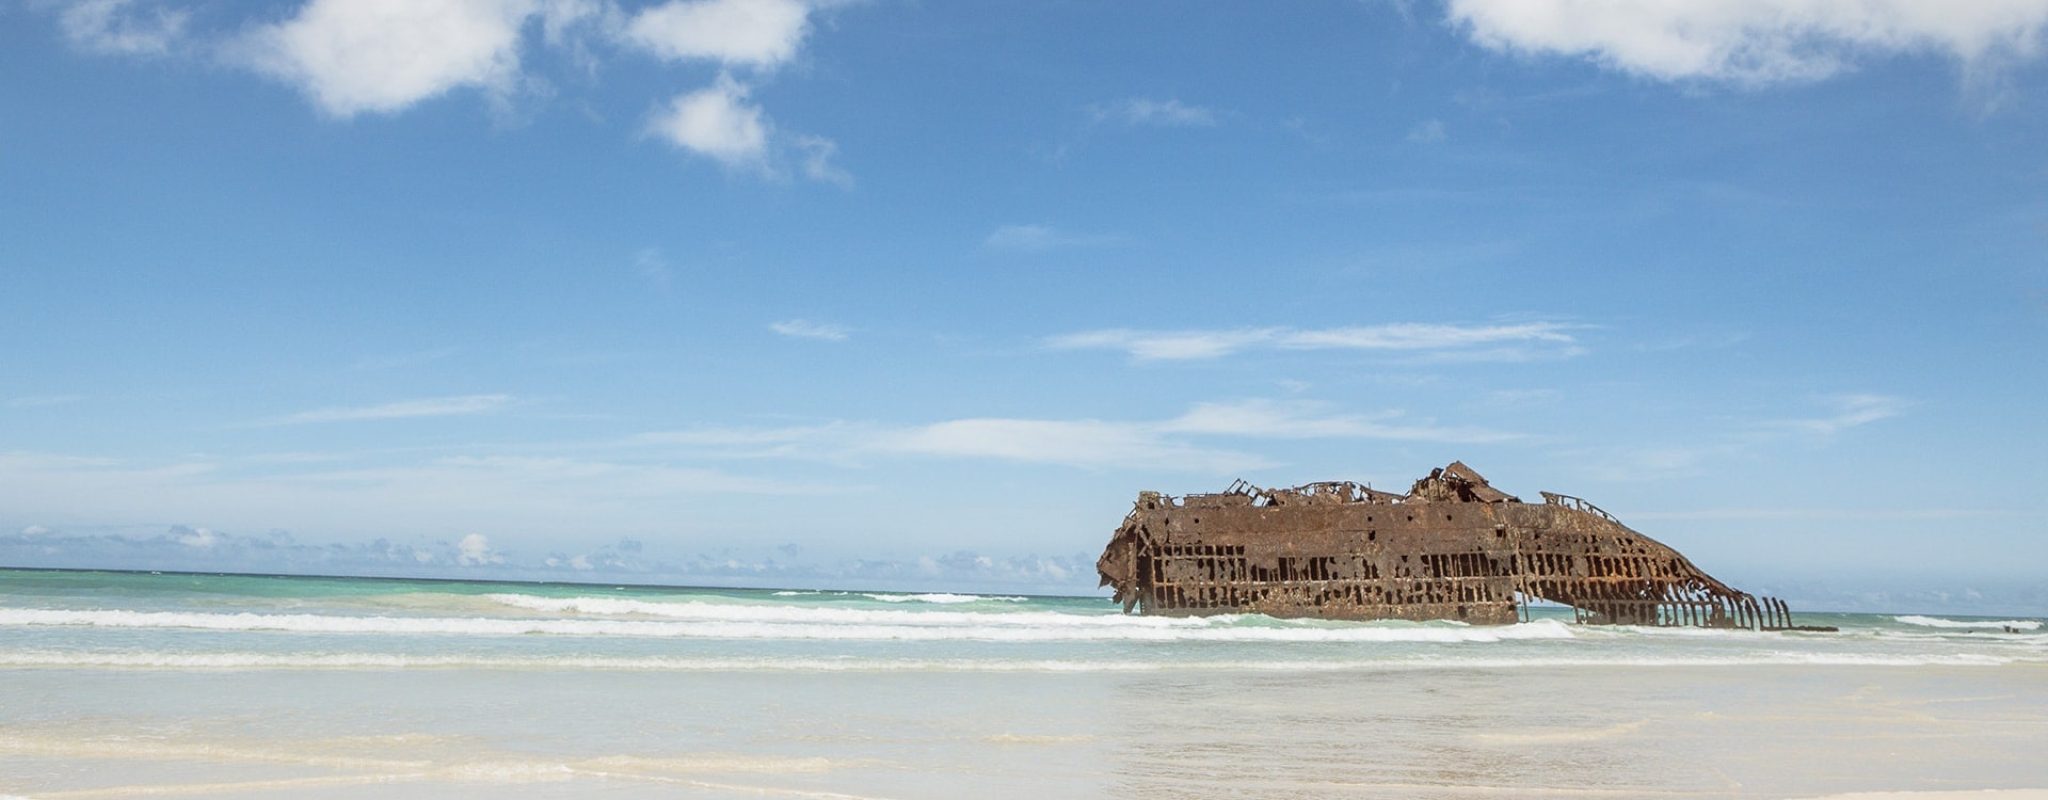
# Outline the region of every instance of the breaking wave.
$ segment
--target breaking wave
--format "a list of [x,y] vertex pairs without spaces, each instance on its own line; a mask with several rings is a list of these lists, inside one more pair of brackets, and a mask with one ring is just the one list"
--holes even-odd
[[882,602],[902,603],[960,604],[985,601],[1018,603],[1029,602],[1029,597],[941,593],[924,593],[906,594],[813,590],[782,590],[773,592],[772,596],[785,597],[808,596],[834,596],[845,597],[854,595]]
[[[1244,617],[1184,619],[1048,614],[1028,625],[1005,624],[1000,620],[1023,614],[959,614],[964,619],[873,622],[807,620],[773,621],[720,618],[679,620],[456,618],[100,610],[0,609],[0,626],[61,626],[130,629],[178,629],[309,633],[501,636],[543,635],[765,640],[1062,642],[1067,641],[1382,642],[1478,643],[1538,639],[1572,639],[1575,634],[1563,623],[1547,620],[1490,628],[1300,624],[1238,624]],[[944,611],[905,615],[917,618],[937,617]],[[807,609],[810,613],[851,609]],[[731,606],[735,609],[758,609],[764,607]]]
[[955,604],[982,601],[1013,602],[1026,602],[1029,598],[1018,596],[987,596],[967,594],[937,593],[923,593],[919,594],[864,594],[865,597],[879,601],[893,603],[916,602],[939,604]]
[[1918,615],[1906,615],[1893,617],[1898,623],[1928,627],[1952,629],[1982,629],[2003,630],[2007,628],[2030,631],[2040,629],[2043,623],[2036,620],[2002,620],[1994,621],[1972,620],[1956,620]]
[[2001,666],[2026,659],[1976,654],[1888,655],[1883,654],[1778,652],[1686,658],[1631,657],[1415,658],[1306,660],[1018,659],[758,658],[699,657],[418,655],[383,653],[253,653],[245,652],[167,653],[40,651],[0,652],[0,668],[47,668],[204,670],[273,669],[346,670],[421,669],[587,670],[650,672],[1020,672],[1024,673],[1201,671],[1208,672],[1310,672],[1547,669],[1599,667],[1668,668],[1772,666],[1857,666],[1880,667],[1955,666]]
[[[1203,627],[1216,624],[1200,618],[1139,617],[1116,614],[1083,614],[1052,612],[1002,612],[922,611],[805,606],[710,603],[696,601],[664,602],[602,597],[552,598],[518,594],[490,594],[483,598],[514,608],[551,613],[608,616],[649,616],[683,620],[794,623],[840,623],[898,625],[945,625]],[[1210,617],[1226,621],[1242,617]]]

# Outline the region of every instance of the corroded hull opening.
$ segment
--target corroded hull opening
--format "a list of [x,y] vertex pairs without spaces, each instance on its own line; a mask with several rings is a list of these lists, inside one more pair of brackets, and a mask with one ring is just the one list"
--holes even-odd
[[1526,618],[1530,601],[1543,600],[1571,607],[1581,623],[1784,630],[1797,628],[1783,602],[1735,590],[1703,572],[1676,551],[1631,529],[1583,499],[1544,492],[1542,503],[1525,503],[1494,488],[1468,467],[1456,462],[1415,483],[1408,494],[1387,493],[1346,481],[1267,490],[1239,481],[1223,492],[1175,498],[1144,491],[1098,562],[1101,585],[1113,587],[1125,610],[1157,615],[1241,613],[1354,620],[1458,620],[1476,624],[1507,624]]

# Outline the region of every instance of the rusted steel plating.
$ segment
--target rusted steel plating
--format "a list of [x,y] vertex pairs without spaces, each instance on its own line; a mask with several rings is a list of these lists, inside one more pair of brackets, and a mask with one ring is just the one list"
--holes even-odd
[[1339,619],[1461,620],[1481,624],[1505,624],[1526,618],[1529,601],[1544,600],[1570,607],[1580,623],[1782,630],[1797,629],[1784,602],[1735,590],[1701,571],[1677,551],[1631,529],[1596,506],[1576,497],[1542,492],[1542,503],[1525,503],[1492,487],[1476,472],[1456,461],[1416,482],[1407,494],[1395,494],[1348,482],[1325,482],[1269,491],[1238,480],[1223,492],[1174,498],[1144,491],[1097,563],[1102,585],[1111,586],[1126,611],[1165,615],[1244,613]]

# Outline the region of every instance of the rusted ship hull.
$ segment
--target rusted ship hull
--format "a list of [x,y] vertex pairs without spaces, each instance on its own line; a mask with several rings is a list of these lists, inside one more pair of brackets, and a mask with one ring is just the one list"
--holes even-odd
[[1240,482],[1224,492],[1173,498],[1145,491],[1097,563],[1103,585],[1113,587],[1125,610],[1158,615],[1242,613],[1355,620],[1457,620],[1475,624],[1507,624],[1525,617],[1529,602],[1541,600],[1572,607],[1582,623],[1782,630],[1795,627],[1783,602],[1735,590],[1701,571],[1682,555],[1579,499],[1545,492],[1541,503],[1527,503],[1494,489],[1465,465],[1455,463],[1423,479],[1405,496],[1340,481],[1267,491]]

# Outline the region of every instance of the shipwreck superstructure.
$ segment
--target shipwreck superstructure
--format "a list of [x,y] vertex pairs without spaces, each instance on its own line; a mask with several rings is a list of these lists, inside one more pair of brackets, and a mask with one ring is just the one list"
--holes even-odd
[[1172,497],[1144,491],[1097,563],[1102,585],[1112,587],[1126,611],[1163,615],[1242,613],[1355,620],[1458,620],[1476,624],[1504,624],[1526,619],[1530,603],[1543,600],[1571,607],[1580,623],[1783,630],[1796,628],[1784,602],[1736,590],[1703,572],[1677,551],[1630,528],[1596,506],[1578,498],[1543,491],[1541,503],[1526,503],[1495,488],[1466,465],[1454,461],[1398,495],[1350,482],[1313,483],[1289,489],[1262,489],[1239,480],[1221,493]]

